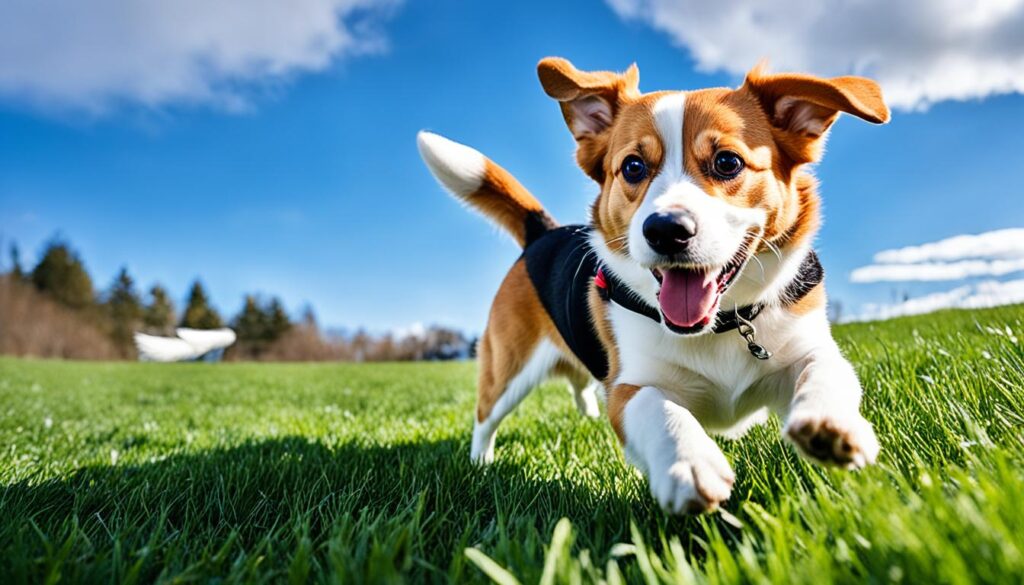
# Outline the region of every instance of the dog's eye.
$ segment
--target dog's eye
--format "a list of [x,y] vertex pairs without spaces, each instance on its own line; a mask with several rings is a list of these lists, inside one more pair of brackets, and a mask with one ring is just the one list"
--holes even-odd
[[745,164],[742,158],[734,152],[726,150],[717,152],[713,160],[712,171],[719,179],[731,179],[736,177],[744,169]]
[[636,184],[643,180],[647,175],[647,167],[643,159],[636,155],[631,155],[626,157],[622,164],[621,169],[622,175],[627,182],[631,184]]

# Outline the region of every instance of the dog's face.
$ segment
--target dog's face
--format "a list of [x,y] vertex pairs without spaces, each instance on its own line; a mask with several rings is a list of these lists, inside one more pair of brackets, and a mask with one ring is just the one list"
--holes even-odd
[[819,158],[826,132],[841,111],[879,124],[890,116],[875,82],[855,77],[824,79],[801,75],[767,75],[755,68],[741,88],[640,94],[636,66],[622,74],[578,71],[566,60],[551,58],[541,61],[538,70],[545,91],[560,102],[564,117],[578,144],[577,159],[584,171],[602,186],[592,211],[592,220],[611,252],[649,271],[659,284],[658,301],[667,327],[678,334],[699,334],[710,330],[722,298],[737,279],[749,259],[763,248],[795,245],[810,237],[817,228],[817,201],[811,177],[800,172],[801,166]]

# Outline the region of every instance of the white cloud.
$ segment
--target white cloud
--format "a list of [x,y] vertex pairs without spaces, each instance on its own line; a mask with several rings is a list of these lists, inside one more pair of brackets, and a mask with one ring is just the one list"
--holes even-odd
[[823,0],[811,2],[800,0],[707,2],[700,0],[605,0],[621,17],[646,23],[669,34],[676,43],[688,49],[701,69],[743,73],[763,57],[769,58],[775,70],[797,70],[829,75],[856,73],[870,76],[881,82],[890,105],[906,109],[919,109],[943,100],[963,100],[1003,93],[1024,92],[1024,0]]
[[966,285],[948,291],[929,294],[894,304],[866,304],[861,314],[854,317],[850,321],[861,321],[887,319],[900,316],[921,314],[948,308],[983,308],[1024,302],[1024,279],[1003,282],[995,281],[986,281],[972,285]]
[[855,269],[849,277],[852,282],[864,283],[885,281],[898,282],[956,280],[984,276],[1001,276],[1024,270],[1024,229],[1013,228],[992,231],[976,235],[961,235],[926,244],[882,251],[874,255],[874,264]]
[[932,261],[945,261],[969,258],[983,258],[1002,259],[1024,258],[1024,228],[1013,228],[992,231],[976,235],[961,235],[922,245],[882,251],[873,256],[876,263],[912,263]]
[[864,283],[888,281],[893,282],[961,280],[967,278],[983,276],[1000,276],[1024,270],[1024,258],[1009,260],[967,260],[947,263],[891,264],[869,265],[851,271],[850,280],[856,283]]
[[173,103],[206,103],[229,109],[246,108],[249,89],[285,80],[298,73],[324,70],[341,57],[381,50],[386,42],[372,24],[397,4],[397,0],[5,0],[0,3],[0,96],[54,109],[100,113],[122,103],[158,108]]

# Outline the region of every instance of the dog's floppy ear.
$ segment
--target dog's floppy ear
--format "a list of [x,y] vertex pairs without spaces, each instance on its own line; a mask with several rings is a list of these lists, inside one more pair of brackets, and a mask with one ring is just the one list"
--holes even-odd
[[559,102],[566,123],[578,143],[577,160],[584,171],[598,182],[604,182],[602,163],[608,144],[608,131],[622,106],[629,101],[639,96],[639,71],[634,63],[622,74],[606,71],[586,72],[577,70],[570,62],[562,58],[548,57],[538,63],[538,76],[545,92]]
[[797,164],[817,161],[820,156],[826,133],[841,111],[876,124],[889,122],[890,115],[878,83],[866,78],[853,76],[836,77],[829,79],[800,74],[766,74],[762,63],[749,72],[741,89],[751,92],[759,101],[773,127],[773,134],[777,143]]

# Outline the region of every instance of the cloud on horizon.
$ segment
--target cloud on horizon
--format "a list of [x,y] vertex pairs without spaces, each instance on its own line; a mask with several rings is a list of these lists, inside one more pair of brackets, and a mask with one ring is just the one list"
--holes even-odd
[[701,70],[743,74],[762,58],[770,58],[773,69],[806,71],[821,75],[862,74],[878,79],[891,106],[916,111],[941,101],[975,99],[997,94],[1024,92],[1024,0],[909,0],[902,2],[878,0],[804,2],[799,0],[710,2],[695,0],[605,0],[622,19],[642,22],[668,34],[676,44],[688,49]]
[[929,294],[893,304],[865,304],[861,313],[845,321],[858,321],[881,320],[902,316],[922,314],[949,308],[963,308],[968,309],[985,308],[1024,302],[1024,279],[1003,282],[991,280],[971,285],[966,285],[947,291]]
[[252,90],[286,81],[299,73],[323,71],[342,58],[385,50],[387,41],[375,25],[398,5],[400,0],[219,0],[213,3],[202,0],[93,0],[85,3],[73,0],[6,0],[0,4],[0,97],[42,109],[103,115],[115,106],[127,104],[156,109],[174,104],[205,104],[231,111],[248,109]]
[[1024,228],[1012,228],[987,232],[975,235],[960,235],[921,245],[881,251],[873,256],[874,264],[858,268],[851,272],[850,280],[855,283],[959,280],[972,277],[991,276],[1000,276],[1024,270]]
[[962,280],[968,278],[986,276],[1001,276],[1024,270],[1024,259],[987,261],[983,260],[969,260],[946,263],[901,264],[871,265],[856,269],[851,273],[850,280],[856,283],[882,282],[941,281]]
[[[850,281],[857,283],[937,281],[960,281],[972,278],[1002,276],[1024,270],[1024,228],[1010,228],[973,235],[960,235],[925,244],[881,251],[873,256],[874,264],[858,268],[850,273]],[[861,313],[847,320],[858,321],[884,319],[900,316],[919,314],[947,308],[980,308],[1024,302],[1024,279],[1002,281],[990,280],[966,284],[948,291],[936,292],[890,304],[871,303],[863,305]]]

